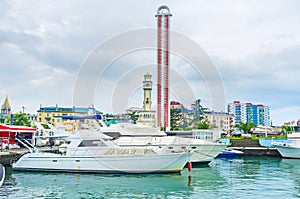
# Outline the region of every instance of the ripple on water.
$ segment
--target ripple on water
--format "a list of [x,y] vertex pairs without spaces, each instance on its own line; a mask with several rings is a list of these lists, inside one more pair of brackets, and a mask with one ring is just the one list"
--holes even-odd
[[192,172],[188,172],[185,168],[181,175],[111,175],[89,174],[40,173],[18,172],[13,172],[11,168],[7,168],[7,174],[4,185],[0,189],[0,198],[70,198],[74,199],[81,198],[295,198],[299,197],[300,177],[300,160],[294,161],[283,160],[276,158],[250,157],[252,158],[234,158],[229,161],[217,159],[212,162],[209,166],[194,168]]

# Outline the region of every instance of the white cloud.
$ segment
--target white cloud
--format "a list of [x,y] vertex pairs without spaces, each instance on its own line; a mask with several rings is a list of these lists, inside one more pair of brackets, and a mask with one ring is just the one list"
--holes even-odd
[[[12,105],[17,111],[24,105],[29,112],[35,112],[39,105],[52,105],[56,104],[70,106],[72,102],[72,95],[76,73],[89,52],[102,42],[122,32],[143,27],[156,27],[155,13],[159,5],[168,4],[172,12],[171,29],[186,35],[199,44],[213,60],[224,82],[227,102],[234,100],[262,103],[270,107],[276,124],[290,118],[286,114],[291,111],[293,117],[299,114],[297,106],[300,99],[298,86],[300,73],[299,64],[300,29],[299,25],[300,15],[298,9],[300,4],[297,0],[285,1],[281,0],[251,1],[202,1],[194,0],[189,2],[175,1],[158,2],[133,0],[128,2],[118,1],[69,1],[56,2],[50,1],[3,1],[0,6],[0,66],[2,70],[0,74],[0,100],[8,94]],[[138,84],[144,73],[131,73],[141,77],[130,81],[122,80],[122,74],[136,66],[143,64],[155,64],[156,54],[149,51],[150,55],[146,53],[121,59],[107,71],[105,84],[112,85],[116,79],[126,83],[131,90],[131,97],[125,103],[138,105],[140,88]],[[202,98],[204,103],[210,104],[209,93],[202,79],[192,71],[192,67],[180,59],[174,59],[171,66],[189,84],[196,96]],[[172,82],[172,87],[182,89],[179,82]],[[96,107],[107,108],[102,101],[97,102]],[[110,93],[108,85],[101,92]],[[182,92],[183,96],[189,94]]]

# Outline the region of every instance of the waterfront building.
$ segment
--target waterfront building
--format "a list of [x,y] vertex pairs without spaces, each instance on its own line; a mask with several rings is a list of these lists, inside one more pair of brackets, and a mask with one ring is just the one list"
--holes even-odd
[[235,124],[235,119],[234,115],[224,112],[206,111],[204,114],[204,120],[208,121],[210,123],[211,127],[216,128],[222,130],[226,132],[230,132],[230,130],[234,128]]
[[152,79],[151,81],[152,75],[148,72],[144,75],[143,88],[144,94],[143,105],[143,109],[138,112],[138,117],[137,124],[139,124],[149,126],[155,126],[156,120],[155,121],[156,115],[156,114],[154,110],[152,110],[152,84],[153,86]]
[[246,121],[252,122],[257,125],[267,126],[271,126],[269,107],[261,104],[255,105],[251,103],[242,103],[239,101],[234,101],[233,103],[229,103],[228,106],[228,113],[234,115],[235,117],[235,122],[238,123],[241,121],[244,122],[248,122]]
[[96,114],[102,114],[102,113],[94,108],[94,106],[88,107],[89,108],[75,107],[59,107],[56,103],[56,106],[42,107],[41,105],[39,110],[37,110],[37,121],[40,122],[46,122],[51,123],[55,126],[59,125],[57,124],[62,124],[65,122],[69,122],[66,120],[61,118],[61,116],[68,116],[84,114],[83,115],[90,113],[88,112],[92,112]]
[[170,103],[170,107],[171,111],[173,109],[181,109],[182,108],[182,104],[180,102],[172,101]]

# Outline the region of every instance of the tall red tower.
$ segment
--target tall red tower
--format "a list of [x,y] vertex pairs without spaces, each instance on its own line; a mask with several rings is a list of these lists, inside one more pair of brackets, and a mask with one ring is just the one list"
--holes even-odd
[[[158,8],[156,16],[158,20],[157,22],[158,26],[157,45],[157,98],[157,127],[159,128],[163,127],[167,130],[170,130],[170,124],[169,119],[170,115],[169,100],[169,18],[172,16],[168,7],[163,5]],[[162,116],[162,107],[163,109],[163,119]]]

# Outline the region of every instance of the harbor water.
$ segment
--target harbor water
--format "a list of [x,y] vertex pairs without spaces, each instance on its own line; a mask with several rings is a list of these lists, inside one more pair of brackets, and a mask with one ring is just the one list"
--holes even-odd
[[74,174],[66,173],[15,172],[10,168],[6,168],[6,178],[2,187],[0,187],[0,198],[70,198],[74,199],[79,198],[244,198],[296,198],[300,197],[300,160],[263,157],[241,157],[230,159],[216,159],[208,165],[194,166],[192,172],[188,172],[186,167],[181,174],[133,175]]

